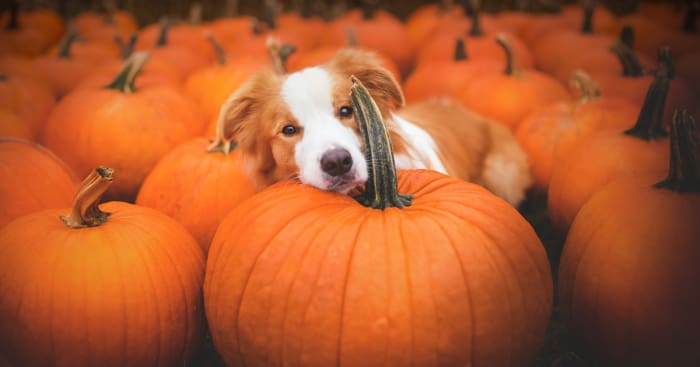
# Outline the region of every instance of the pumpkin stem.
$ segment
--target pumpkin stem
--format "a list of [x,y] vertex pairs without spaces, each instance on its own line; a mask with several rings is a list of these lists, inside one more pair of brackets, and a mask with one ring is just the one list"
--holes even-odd
[[125,44],[120,36],[115,36],[115,41],[118,45],[120,49],[120,52],[122,60],[126,60],[133,54],[134,50],[137,40],[137,33],[133,32],[129,38],[129,42]]
[[254,17],[251,20],[251,30],[253,34],[257,35],[261,35],[265,32],[265,28],[261,21],[258,18]]
[[98,205],[101,197],[112,182],[113,169],[100,166],[90,173],[79,186],[73,201],[72,212],[68,215],[59,217],[63,220],[67,227],[74,229],[98,226],[105,222],[110,214],[99,209]]
[[162,47],[167,45],[168,43],[168,33],[170,25],[170,21],[168,17],[166,16],[165,16],[160,19],[159,26],[160,24],[160,30],[158,38],[156,42],[156,46],[158,47]]
[[374,15],[377,5],[377,1],[375,0],[366,0],[362,1],[362,8],[363,20],[367,21],[373,19],[375,14]]
[[224,17],[235,17],[239,12],[239,1],[237,0],[226,0],[225,2],[223,14]]
[[76,30],[71,30],[65,35],[61,41],[60,46],[59,44],[58,58],[67,59],[71,57],[71,49],[73,44],[78,38],[78,34]]
[[632,26],[628,25],[624,25],[621,30],[619,35],[618,42],[621,42],[631,50],[634,50],[635,38],[635,34],[634,29]]
[[267,50],[272,62],[275,72],[279,75],[283,75],[287,73],[286,61],[290,55],[296,51],[296,47],[290,44],[281,44],[279,38],[269,37],[266,40],[266,46]]
[[115,25],[114,12],[115,14],[116,8],[117,8],[114,0],[103,0],[102,3],[103,7],[106,11],[105,18],[105,23],[109,25]]
[[217,64],[222,65],[226,64],[227,58],[225,51],[212,32],[207,31],[205,34],[206,37],[212,46],[215,52]]
[[573,75],[571,79],[571,83],[580,95],[579,103],[583,104],[588,103],[600,98],[600,88],[597,82],[591,78],[589,74],[582,70],[576,70]]
[[683,25],[682,30],[687,33],[697,33],[697,29],[696,22],[697,17],[700,12],[700,2],[696,1],[692,1],[689,5],[684,17]]
[[654,185],[654,187],[668,189],[678,193],[687,192],[700,192],[700,137],[696,123],[692,116],[685,110],[680,111],[675,110],[671,126],[670,146],[671,152],[669,175],[666,179]]
[[481,23],[481,15],[480,8],[478,0],[471,0],[470,2],[472,6],[471,17],[470,15],[471,21],[471,27],[469,35],[473,37],[479,37],[484,35],[483,29]]
[[658,66],[654,73],[654,78],[647,92],[644,103],[640,112],[637,122],[634,127],[626,131],[625,134],[637,137],[646,140],[652,140],[668,136],[664,128],[663,120],[664,108],[670,85],[670,81],[675,77],[675,73],[673,61],[669,47],[661,47],[658,52]]
[[145,52],[137,52],[130,56],[125,62],[122,68],[119,72],[116,77],[106,88],[116,90],[125,93],[133,93],[136,91],[135,84],[135,79],[142,70],[145,63],[148,59],[150,55],[149,53],[144,51]]
[[19,21],[19,15],[20,7],[19,0],[16,0],[11,2],[9,10],[10,10],[10,17],[7,27],[6,25],[6,30],[17,30],[20,28]]
[[278,4],[276,0],[264,0],[264,14],[265,20],[268,25],[271,29],[277,29],[277,19],[276,21],[278,10]]
[[358,41],[356,32],[354,27],[350,26],[349,26],[345,28],[346,38],[346,46],[354,47],[358,45],[359,43]]
[[203,7],[201,3],[199,2],[196,2],[192,3],[189,10],[188,17],[189,24],[194,25],[200,25],[202,22],[202,15]]
[[611,51],[616,55],[620,62],[623,68],[623,77],[639,77],[643,76],[645,72],[638,58],[635,54],[633,50],[622,42],[617,42],[611,47]]
[[595,7],[595,0],[584,0],[584,11],[583,16],[584,14],[581,30],[582,33],[587,34],[593,34],[593,19]]
[[454,54],[454,61],[461,61],[468,60],[468,55],[466,50],[465,39],[459,36],[456,42]]
[[465,16],[470,17],[474,13],[475,3],[473,0],[463,0],[462,2],[463,12]]
[[400,208],[412,205],[412,196],[398,193],[398,182],[393,154],[393,149],[390,136],[379,109],[375,102],[367,90],[356,77],[351,76],[352,85],[351,92],[351,101],[366,148],[365,158],[368,163],[368,169],[369,173],[364,192],[354,198],[362,204],[373,209],[384,209],[388,207]]
[[519,67],[517,57],[509,40],[505,34],[499,33],[496,37],[496,41],[503,49],[506,54],[506,66],[504,72],[505,75],[512,76],[517,76],[522,74],[522,71]]

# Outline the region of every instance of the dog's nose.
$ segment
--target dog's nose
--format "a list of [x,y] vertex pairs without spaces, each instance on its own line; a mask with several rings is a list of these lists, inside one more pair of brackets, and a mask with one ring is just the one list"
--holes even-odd
[[353,162],[351,155],[346,149],[339,148],[335,148],[324,153],[320,162],[322,170],[326,173],[332,176],[339,176],[348,172],[352,168]]

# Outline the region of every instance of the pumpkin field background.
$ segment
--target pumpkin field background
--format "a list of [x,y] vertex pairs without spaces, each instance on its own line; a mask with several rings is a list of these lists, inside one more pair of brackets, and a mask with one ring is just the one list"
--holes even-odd
[[[532,367],[598,367],[580,345],[560,311],[559,265],[569,230],[586,231],[575,219],[592,200],[613,178],[656,176],[650,187],[668,177],[666,186],[698,203],[700,144],[692,119],[700,121],[700,1],[574,0],[424,1],[266,1],[24,0],[2,2],[0,17],[0,230],[16,219],[45,209],[70,208],[77,188],[91,179],[97,166],[110,165],[116,173],[102,201],[116,200],[160,210],[184,226],[189,234],[181,245],[183,253],[207,254],[220,221],[239,202],[254,194],[253,186],[241,177],[241,164],[226,126],[218,125],[219,107],[233,91],[261,67],[280,67],[290,72],[327,60],[337,49],[347,46],[377,52],[378,60],[400,81],[408,104],[434,96],[447,96],[463,103],[465,107],[509,127],[530,157],[535,183],[518,211],[533,228],[545,249],[554,285],[552,316]],[[185,338],[203,337],[187,366],[226,366],[207,332],[191,329]],[[686,254],[696,264],[687,282],[700,285],[698,250]],[[203,264],[193,260],[185,272],[192,272],[188,285],[201,280]],[[700,206],[686,206],[688,222],[700,227]],[[700,350],[700,319],[696,314],[686,322],[699,327],[690,337]],[[610,152],[623,164],[603,163]],[[279,49],[287,43],[296,48],[289,56]],[[643,225],[664,227],[664,217]],[[0,270],[0,313],[3,301],[3,274]],[[195,299],[187,298],[187,309],[200,307]],[[181,189],[198,185],[211,187],[205,191]],[[130,97],[147,90],[150,94],[142,100]],[[700,245],[700,237],[678,239]],[[235,162],[222,169],[223,155]],[[139,122],[148,119],[158,122],[146,128]],[[212,203],[203,209],[194,204],[197,200]],[[680,359],[679,367],[700,365]],[[694,292],[687,304],[697,302],[700,294]],[[143,218],[161,217],[148,209]],[[588,172],[585,180],[576,178],[576,172]],[[0,269],[5,260],[0,242]],[[11,333],[0,324],[0,333]]]

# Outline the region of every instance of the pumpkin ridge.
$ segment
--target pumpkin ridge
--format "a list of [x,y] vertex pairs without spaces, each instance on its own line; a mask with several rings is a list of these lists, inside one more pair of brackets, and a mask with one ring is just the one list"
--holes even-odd
[[[285,298],[285,309],[283,313],[282,327],[283,329],[280,346],[282,350],[280,355],[281,359],[284,359],[284,351],[286,344],[286,335],[285,335],[287,315],[288,315],[287,309],[292,291],[300,273],[307,261],[306,256],[310,250],[313,241],[308,241],[309,245],[304,248],[301,256],[293,259],[301,263],[296,269],[294,277],[290,283]],[[319,225],[318,228],[312,228],[316,231],[310,238],[315,239],[322,233],[325,228]],[[277,284],[277,278],[283,267],[284,266],[279,266],[272,281]],[[282,230],[276,235],[271,238],[270,243],[276,242],[277,235],[282,235]],[[307,305],[311,305],[311,300],[315,292],[312,290]],[[305,216],[303,214],[295,217],[294,220],[299,220]],[[289,252],[287,252],[284,257],[293,258],[293,256],[289,256]],[[322,271],[318,268],[317,280],[320,276],[318,275]],[[299,356],[303,350],[303,346],[299,351]],[[270,319],[269,317],[265,319],[269,323]],[[306,227],[306,231],[310,230],[310,227]],[[269,353],[266,357],[266,362],[269,357]],[[311,222],[315,222],[312,217]],[[270,308],[268,308],[268,316],[269,314]]]
[[[427,218],[433,221],[441,230],[442,234],[448,242],[448,246],[451,250],[460,266],[460,271],[462,275],[462,280],[466,294],[466,298],[469,304],[470,323],[471,331],[471,339],[470,341],[471,349],[469,354],[470,358],[470,363],[466,366],[473,366],[474,362],[476,337],[476,323],[473,298],[469,284],[469,278],[465,269],[465,265],[462,261],[462,259],[451,237],[439,221],[435,216],[428,216]],[[450,217],[454,217],[452,212],[447,213]],[[435,214],[440,214],[436,212]]]
[[[129,340],[128,336],[129,326],[127,322],[127,318],[126,303],[123,301],[127,299],[124,282],[119,282],[119,286],[121,294],[121,308],[121,321],[125,326],[121,336],[122,341],[120,344],[122,347],[121,352],[123,356],[127,356]],[[123,267],[123,262],[119,258],[119,252],[116,247],[117,241],[109,241],[115,268],[118,269],[120,274],[128,274],[128,270]],[[110,236],[110,232],[106,232],[104,236]]]
[[345,276],[343,284],[343,291],[342,293],[339,322],[340,320],[337,345],[337,355],[336,362],[337,366],[341,366],[343,333],[344,329],[345,305],[345,301],[347,297],[347,293],[351,270],[356,248],[360,234],[367,220],[368,216],[365,216],[362,221],[357,223],[357,229],[355,233],[355,237],[353,241],[349,253],[348,262],[346,268]]
[[415,323],[413,322],[414,318],[414,298],[413,285],[410,278],[411,270],[409,252],[405,238],[403,229],[401,229],[404,225],[402,220],[399,218],[397,219],[399,230],[397,231],[404,254],[404,274],[406,286],[408,294],[408,307],[409,311],[408,322],[410,326],[411,356],[410,360],[413,360],[415,339]]

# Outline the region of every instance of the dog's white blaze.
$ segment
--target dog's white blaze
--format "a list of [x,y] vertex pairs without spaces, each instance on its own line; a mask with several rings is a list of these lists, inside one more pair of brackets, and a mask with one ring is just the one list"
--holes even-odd
[[282,97],[293,115],[303,128],[303,136],[301,140],[295,147],[295,159],[299,168],[299,175],[301,182],[323,189],[328,189],[330,184],[321,168],[320,161],[324,153],[335,148],[344,148],[349,152],[353,160],[353,170],[357,183],[366,181],[368,174],[364,155],[361,150],[360,142],[352,129],[345,126],[337,119],[332,102],[333,88],[331,78],[327,71],[319,67],[311,67],[289,75],[282,85]]
[[398,128],[397,132],[406,142],[406,155],[395,155],[395,164],[398,169],[405,169],[426,168],[447,174],[447,171],[438,155],[436,143],[428,133],[418,126],[406,120],[395,114],[391,115]]

